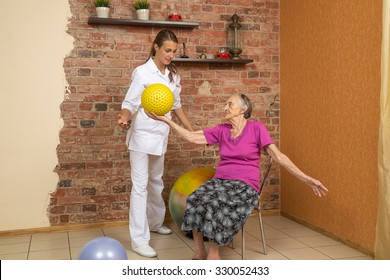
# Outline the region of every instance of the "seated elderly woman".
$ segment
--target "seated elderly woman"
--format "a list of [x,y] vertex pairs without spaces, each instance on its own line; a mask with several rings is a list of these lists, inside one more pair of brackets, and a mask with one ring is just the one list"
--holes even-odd
[[[258,202],[259,196],[258,192],[260,176],[259,167],[261,149],[269,154],[275,161],[300,180],[312,188],[314,194],[320,197],[329,190],[319,181],[303,173],[287,156],[280,152],[272,140],[264,125],[258,121],[249,121],[252,110],[252,103],[244,94],[235,94],[228,98],[224,107],[226,123],[219,124],[212,128],[191,132],[182,127],[165,117],[149,113],[150,117],[165,122],[175,130],[184,138],[193,143],[200,144],[219,144],[220,159],[214,177],[195,190],[187,199],[185,213],[181,229],[187,232],[192,230],[195,246],[194,259],[220,259],[219,247],[230,244]],[[209,251],[207,254],[203,241],[204,236],[210,240]]]

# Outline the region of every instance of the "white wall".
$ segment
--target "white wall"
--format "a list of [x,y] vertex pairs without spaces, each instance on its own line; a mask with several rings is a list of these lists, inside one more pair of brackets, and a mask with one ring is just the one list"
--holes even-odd
[[53,171],[57,163],[56,148],[59,143],[59,131],[62,126],[62,121],[60,117],[60,105],[64,97],[66,82],[62,64],[65,57],[71,51],[73,40],[66,32],[70,10],[68,0],[41,0],[37,6],[35,1],[3,1],[2,6],[3,13],[0,19],[0,33],[1,37],[0,52],[0,172],[0,231],[50,226],[47,211],[49,203],[49,194],[55,190],[59,178]]

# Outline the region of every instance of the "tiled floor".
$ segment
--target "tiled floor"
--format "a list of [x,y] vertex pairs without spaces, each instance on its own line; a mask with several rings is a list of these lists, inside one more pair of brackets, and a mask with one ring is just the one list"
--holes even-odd
[[[264,255],[262,251],[257,214],[248,219],[245,229],[246,233],[246,259],[285,260],[289,259],[296,260],[356,259],[369,260],[373,258],[343,244],[281,216],[263,216],[268,254]],[[131,249],[128,226],[117,226],[71,231],[57,232],[38,234],[33,234],[11,237],[0,237],[0,260],[66,260],[77,259],[82,248],[87,242],[101,236],[111,237],[121,242],[127,252],[128,259],[133,260],[145,259],[134,253]],[[166,260],[187,260],[192,258],[193,250],[193,241],[182,233],[173,222],[167,224],[175,231],[170,235],[161,235],[152,233],[150,245],[157,251],[158,255],[155,259]],[[221,248],[221,258],[227,260],[241,260],[241,232],[236,236],[235,248],[225,247]]]

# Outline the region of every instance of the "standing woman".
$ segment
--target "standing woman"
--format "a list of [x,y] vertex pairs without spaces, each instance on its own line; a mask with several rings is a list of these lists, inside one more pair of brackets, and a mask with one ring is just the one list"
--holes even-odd
[[[165,123],[150,118],[145,112],[141,104],[141,96],[145,88],[152,84],[159,83],[168,86],[174,94],[174,104],[172,110],[179,120],[188,130],[193,131],[192,127],[181,107],[180,98],[181,86],[177,68],[171,62],[177,52],[178,40],[174,33],[169,30],[161,30],[153,42],[148,60],[133,71],[131,85],[122,104],[122,108],[118,118],[118,124],[123,128],[129,129],[127,134],[126,143],[130,152],[131,175],[132,187],[130,199],[129,222],[132,250],[143,257],[155,257],[158,253],[149,245],[150,231],[162,234],[170,234],[172,230],[163,225],[166,209],[162,194],[164,186],[162,178],[164,169],[164,155],[167,149],[169,126]],[[165,116],[171,120],[171,115],[169,111]]]

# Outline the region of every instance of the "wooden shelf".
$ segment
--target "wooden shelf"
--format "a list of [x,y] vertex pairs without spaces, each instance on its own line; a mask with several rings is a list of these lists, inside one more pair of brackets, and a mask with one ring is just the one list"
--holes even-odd
[[207,64],[205,63],[214,64],[244,64],[251,63],[254,61],[251,59],[203,59],[183,58],[175,58],[174,57],[173,62],[180,63],[198,63]]
[[152,27],[163,27],[180,28],[193,29],[199,26],[199,23],[195,22],[170,21],[165,21],[143,20],[124,19],[114,18],[106,18],[90,17],[88,20],[88,24],[103,25],[127,26]]
[[[126,26],[151,27],[157,27],[178,28],[193,29],[199,27],[199,23],[197,22],[168,21],[141,20],[126,19],[114,18],[106,18],[90,17],[88,20],[88,24],[93,25],[103,25]],[[218,59],[220,58],[212,59],[206,59],[180,58],[175,58],[172,62],[181,63],[186,63],[209,64],[220,64],[218,65],[227,64],[246,64],[254,62],[252,59]]]

